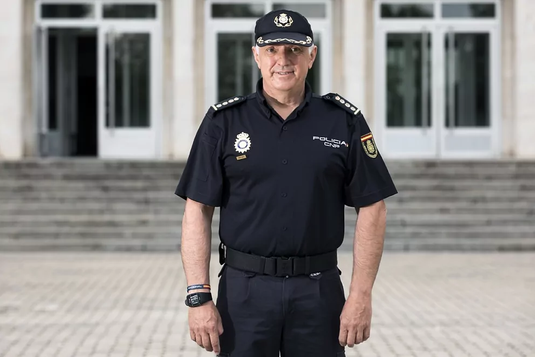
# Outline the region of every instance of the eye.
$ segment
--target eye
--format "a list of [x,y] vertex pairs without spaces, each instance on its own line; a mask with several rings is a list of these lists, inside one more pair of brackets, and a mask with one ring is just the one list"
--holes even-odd
[[303,53],[302,52],[302,48],[297,46],[291,48],[292,53],[297,54]]
[[266,50],[266,52],[272,54],[276,52],[274,47],[268,47]]

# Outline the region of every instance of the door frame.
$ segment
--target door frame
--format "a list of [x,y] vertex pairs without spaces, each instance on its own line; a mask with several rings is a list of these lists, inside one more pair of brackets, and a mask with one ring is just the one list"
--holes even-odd
[[[436,157],[438,154],[438,113],[439,91],[433,89],[440,85],[440,79],[437,73],[437,62],[438,56],[436,43],[437,39],[436,32],[428,25],[417,23],[407,23],[399,25],[383,27],[376,29],[375,36],[375,56],[376,60],[375,73],[375,106],[374,110],[377,121],[374,130],[379,138],[380,148],[385,157],[390,158],[417,158],[428,159]],[[388,128],[387,123],[386,111],[387,99],[386,68],[387,60],[386,53],[387,35],[391,33],[411,33],[418,34],[424,32],[430,33],[431,46],[429,54],[431,60],[429,84],[429,88],[431,95],[431,106],[430,110],[431,116],[427,121],[431,120],[430,126],[422,127],[410,127],[406,128],[402,127]],[[408,138],[421,138],[422,144],[429,149],[426,151],[405,151],[401,153],[389,152],[386,148],[390,135],[397,136],[411,140]]]
[[[158,158],[162,156],[163,150],[163,101],[163,75],[162,71],[163,49],[162,27],[163,17],[163,9],[162,0],[35,0],[34,14],[35,18],[35,36],[44,36],[50,28],[93,28],[97,30],[97,111],[98,153],[97,158],[120,158],[137,159]],[[111,28],[117,31],[141,33],[139,32],[147,32],[151,34],[151,67],[150,71],[151,81],[151,114],[150,129],[153,139],[154,147],[148,155],[136,155],[126,148],[123,155],[109,155],[105,151],[102,134],[105,130],[105,100],[106,90],[101,72],[105,72],[106,67],[102,67],[103,63],[101,51],[105,46],[105,38],[102,34]],[[43,85],[47,83],[47,73],[42,73],[42,69],[47,65],[48,57],[44,60],[35,54],[33,67],[35,71],[33,78],[35,95],[34,100],[34,121],[37,128],[37,141],[42,150],[42,139],[48,129],[48,109],[45,114],[41,109],[47,109],[48,89],[43,92]],[[156,5],[156,18],[123,19],[119,18],[108,19],[103,17],[103,7],[110,4],[145,4]],[[42,18],[41,8],[43,4],[85,4],[94,6],[94,16],[90,18],[63,19],[61,18],[55,19]],[[41,49],[40,54],[46,53],[46,43],[43,49],[43,43],[37,44],[40,39],[36,38],[35,50]],[[129,128],[133,132],[139,132],[138,128]],[[136,142],[139,137],[132,137],[132,142]]]
[[[440,142],[439,153],[440,157],[447,159],[486,159],[498,158],[500,153],[500,134],[502,124],[500,120],[501,106],[501,75],[492,75],[495,74],[501,74],[501,60],[499,44],[499,29],[486,25],[481,25],[477,26],[465,24],[452,25],[442,26],[437,30],[440,43],[438,47],[439,56],[443,70],[439,73],[441,77],[440,81],[443,94],[439,103],[439,113],[441,113]],[[489,34],[489,77],[490,81],[489,104],[489,127],[459,127],[453,129],[449,127],[449,118],[445,117],[447,102],[446,104],[445,92],[447,89],[446,67],[447,65],[444,61],[446,52],[443,44],[450,31],[455,34],[470,33]],[[448,136],[469,137],[489,137],[491,142],[491,147],[489,152],[466,151],[462,152],[454,152],[448,151],[446,147]]]
[[[385,157],[395,159],[429,159],[433,158],[450,159],[491,159],[499,157],[501,146],[501,85],[501,18],[502,14],[501,1],[495,0],[472,0],[468,1],[450,0],[376,0],[374,6],[375,36],[374,34],[375,46],[374,53],[376,65],[374,69],[374,109],[376,120],[375,130],[379,139],[380,146],[386,146],[387,132],[401,137],[425,130],[434,130],[429,134],[434,142],[429,152],[420,152],[416,151],[397,153],[383,150]],[[431,105],[432,127],[428,129],[414,128],[388,128],[386,113],[386,34],[391,33],[420,33],[424,31],[430,31],[432,40],[431,45],[432,58],[431,81]],[[447,129],[446,124],[445,111],[446,70],[444,58],[445,52],[443,47],[445,35],[450,31],[457,33],[489,33],[490,44],[490,79],[491,91],[489,95],[490,107],[490,122],[488,128],[465,128]],[[462,18],[458,19],[442,18],[442,3],[495,3],[496,16],[491,19],[481,18]],[[405,18],[387,19],[381,18],[380,8],[382,3],[395,4],[433,4],[434,18]],[[483,153],[479,153],[471,151],[451,153],[445,150],[445,137],[452,134],[460,136],[475,135],[486,135],[490,137],[491,143],[491,149]]]
[[[157,119],[161,117],[161,106],[157,106],[158,98],[162,98],[161,89],[161,71],[160,58],[161,48],[158,43],[159,33],[153,26],[140,24],[123,24],[112,23],[99,26],[98,43],[98,125],[99,147],[99,158],[110,158],[147,159],[161,157],[161,142],[158,137],[161,132],[161,122]],[[150,67],[149,71],[150,79],[150,127],[106,127],[106,106],[107,80],[106,76],[108,65],[105,60],[106,52],[107,35],[111,32],[120,33],[137,33],[150,34]],[[146,147],[133,149],[141,140],[152,140],[146,142]]]

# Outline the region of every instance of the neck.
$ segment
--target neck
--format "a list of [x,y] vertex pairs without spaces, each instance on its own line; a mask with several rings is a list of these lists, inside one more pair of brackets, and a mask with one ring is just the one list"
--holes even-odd
[[289,91],[277,91],[272,89],[268,87],[264,87],[263,92],[267,102],[275,109],[288,109],[292,110],[299,106],[303,102],[305,95],[305,86],[303,85]]

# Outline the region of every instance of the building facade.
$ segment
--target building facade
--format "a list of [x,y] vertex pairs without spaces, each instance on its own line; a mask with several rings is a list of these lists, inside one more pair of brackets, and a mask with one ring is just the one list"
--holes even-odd
[[19,159],[27,157],[96,157],[104,159],[186,159],[195,133],[208,107],[223,98],[250,93],[259,77],[251,52],[255,19],[272,9],[285,8],[302,12],[311,21],[320,55],[308,79],[316,93],[338,92],[360,108],[368,119],[383,155],[391,159],[535,159],[535,115],[531,105],[535,94],[535,0],[293,0],[289,1],[267,0],[114,0],[1,0],[3,10],[0,14],[0,159]]

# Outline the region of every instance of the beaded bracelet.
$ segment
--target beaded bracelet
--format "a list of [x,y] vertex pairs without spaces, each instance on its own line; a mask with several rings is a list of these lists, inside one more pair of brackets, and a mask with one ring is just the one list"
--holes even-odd
[[191,285],[187,287],[187,292],[191,291],[189,290],[204,289],[211,289],[210,285],[208,284],[194,284],[196,285]]

